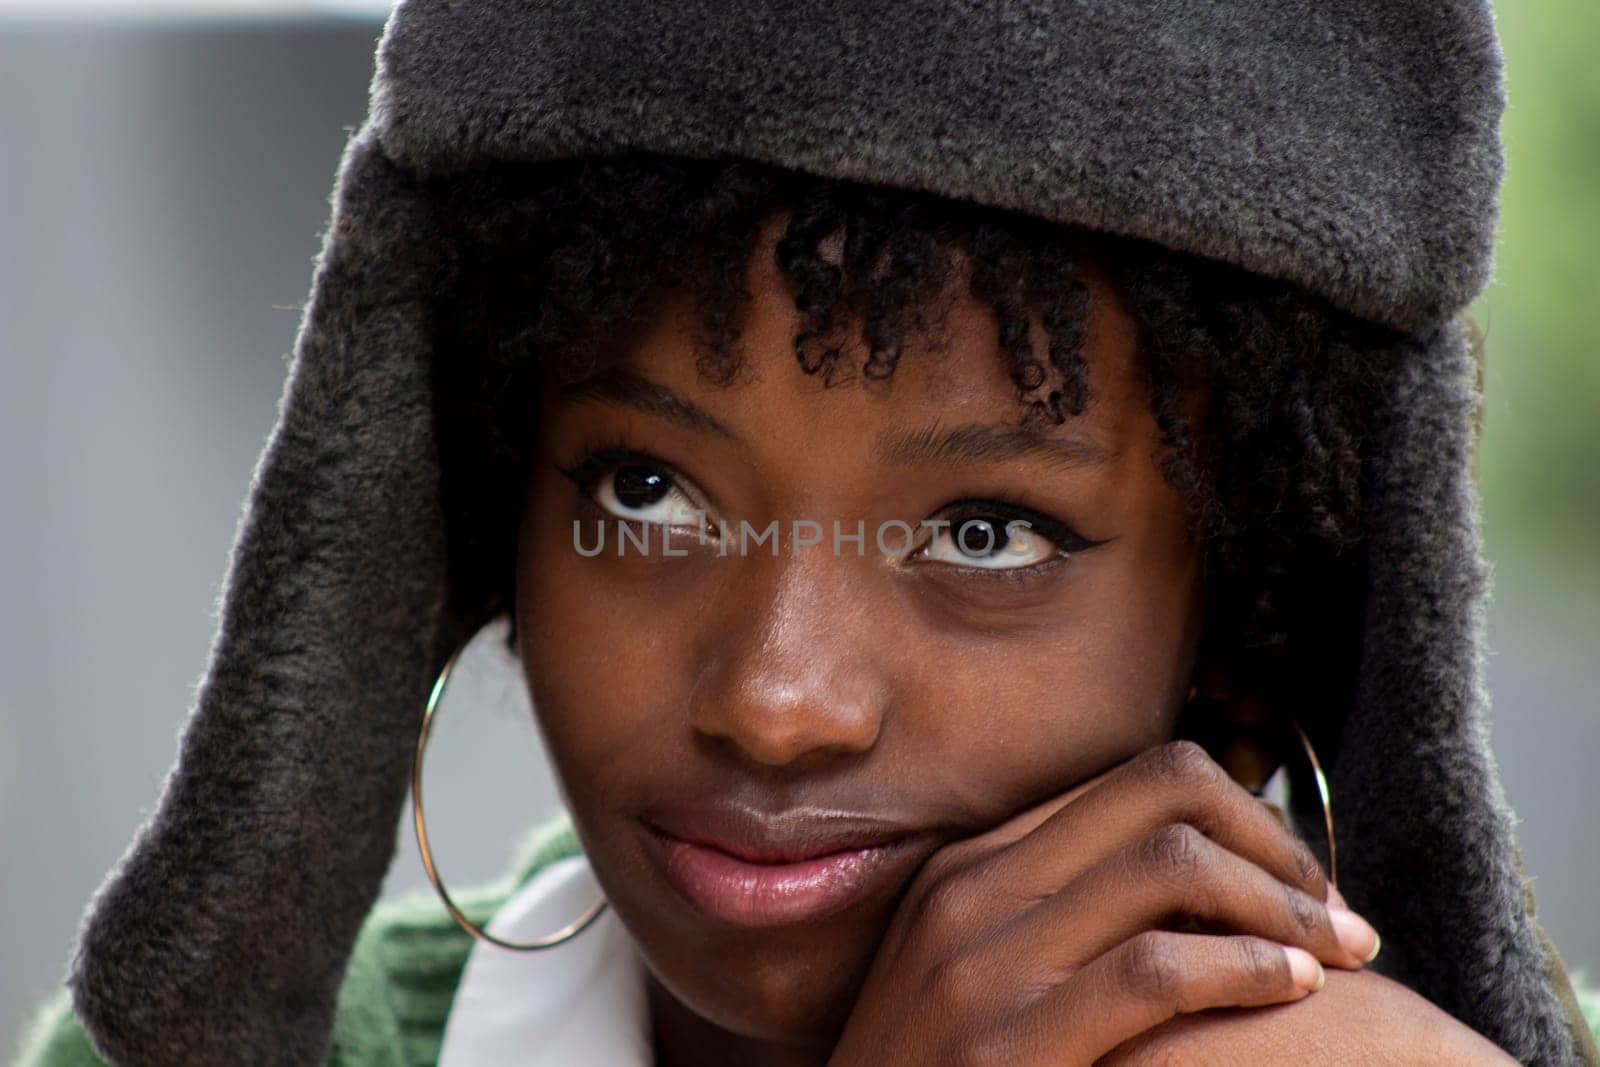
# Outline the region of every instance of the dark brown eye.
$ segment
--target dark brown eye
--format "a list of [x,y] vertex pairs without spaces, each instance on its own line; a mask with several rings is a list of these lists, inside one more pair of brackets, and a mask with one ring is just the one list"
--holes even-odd
[[956,526],[954,540],[957,547],[964,554],[980,559],[1005,549],[1010,540],[1002,524],[983,519],[966,519]]
[[616,468],[613,477],[613,489],[616,500],[626,508],[641,509],[649,507],[665,498],[672,487],[671,479],[658,469],[635,465],[623,465]]
[[716,517],[709,514],[702,503],[703,497],[671,467],[648,456],[633,453],[617,454],[592,454],[576,467],[562,470],[599,507],[620,519],[669,527],[701,530],[716,523]]
[[923,551],[929,560],[973,568],[1004,570],[1033,566],[1063,554],[1062,549],[1024,520],[1011,515],[970,513],[950,519],[948,525],[936,528]]
[[999,571],[1023,571],[1104,543],[1085,539],[1060,521],[1040,512],[997,501],[962,501],[945,508],[919,554],[925,559],[966,568]]

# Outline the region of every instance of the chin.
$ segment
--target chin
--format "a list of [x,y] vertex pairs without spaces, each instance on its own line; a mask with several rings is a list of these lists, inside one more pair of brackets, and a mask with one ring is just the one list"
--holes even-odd
[[787,973],[777,973],[787,965],[780,961],[769,967],[758,968],[753,972],[742,969],[722,973],[710,988],[669,989],[685,1007],[716,1027],[750,1040],[825,1051],[835,1046],[851,1010],[860,983],[839,983],[837,974],[817,973],[804,966],[788,965]]
[[863,983],[882,931],[848,931],[832,923],[767,930],[729,930],[673,899],[658,897],[643,901],[636,897],[630,901],[613,900],[619,916],[633,933],[656,985],[686,1010],[713,1026],[751,1040],[811,1049],[831,1049],[837,1042]]

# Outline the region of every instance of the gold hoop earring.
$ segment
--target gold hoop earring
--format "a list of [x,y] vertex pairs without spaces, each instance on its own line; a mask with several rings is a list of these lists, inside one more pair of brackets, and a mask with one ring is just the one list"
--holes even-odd
[[1329,857],[1329,884],[1337,886],[1337,856],[1329,787],[1320,762],[1305,731],[1295,719],[1291,718],[1290,721],[1309,760],[1323,810]]
[[413,763],[412,790],[414,823],[419,849],[428,877],[452,918],[473,937],[505,949],[516,951],[529,951],[550,948],[563,943],[579,934],[597,919],[608,903],[603,896],[580,917],[553,934],[531,943],[516,943],[504,940],[477,926],[460,911],[445,888],[437,872],[428,842],[423,811],[422,784],[422,769],[435,711],[462,650],[458,648],[448,659],[433,686],[424,713]]

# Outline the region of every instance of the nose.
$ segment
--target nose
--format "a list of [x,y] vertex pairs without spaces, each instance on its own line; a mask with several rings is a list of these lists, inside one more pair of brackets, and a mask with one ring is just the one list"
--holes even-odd
[[882,657],[875,653],[881,625],[845,560],[801,557],[752,558],[715,615],[721,622],[706,642],[688,707],[692,728],[707,742],[733,751],[748,762],[791,768],[827,762],[871,750],[885,722],[891,692]]

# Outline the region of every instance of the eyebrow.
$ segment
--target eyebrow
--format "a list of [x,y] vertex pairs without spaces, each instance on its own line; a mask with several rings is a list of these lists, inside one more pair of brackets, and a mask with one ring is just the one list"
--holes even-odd
[[881,459],[904,465],[991,462],[1023,458],[1041,459],[1053,465],[1072,470],[1103,467],[1111,462],[1113,453],[1091,440],[1081,436],[1054,436],[1033,427],[966,424],[947,429],[935,424],[916,431],[885,432],[877,441],[875,452]]
[[623,367],[613,367],[560,389],[561,399],[571,401],[588,399],[632,408],[696,430],[707,431],[739,443],[741,438],[718,419],[686,397]]
[[[879,459],[905,466],[993,462],[1023,458],[1037,458],[1059,467],[1072,470],[1103,467],[1111,462],[1113,453],[1083,436],[1054,436],[1035,428],[974,423],[947,428],[934,424],[915,431],[884,431],[875,442],[874,453]],[[627,368],[614,366],[559,390],[563,400],[591,400],[628,407],[692,429],[708,432],[737,443],[743,443],[741,437],[710,413],[686,397]]]

